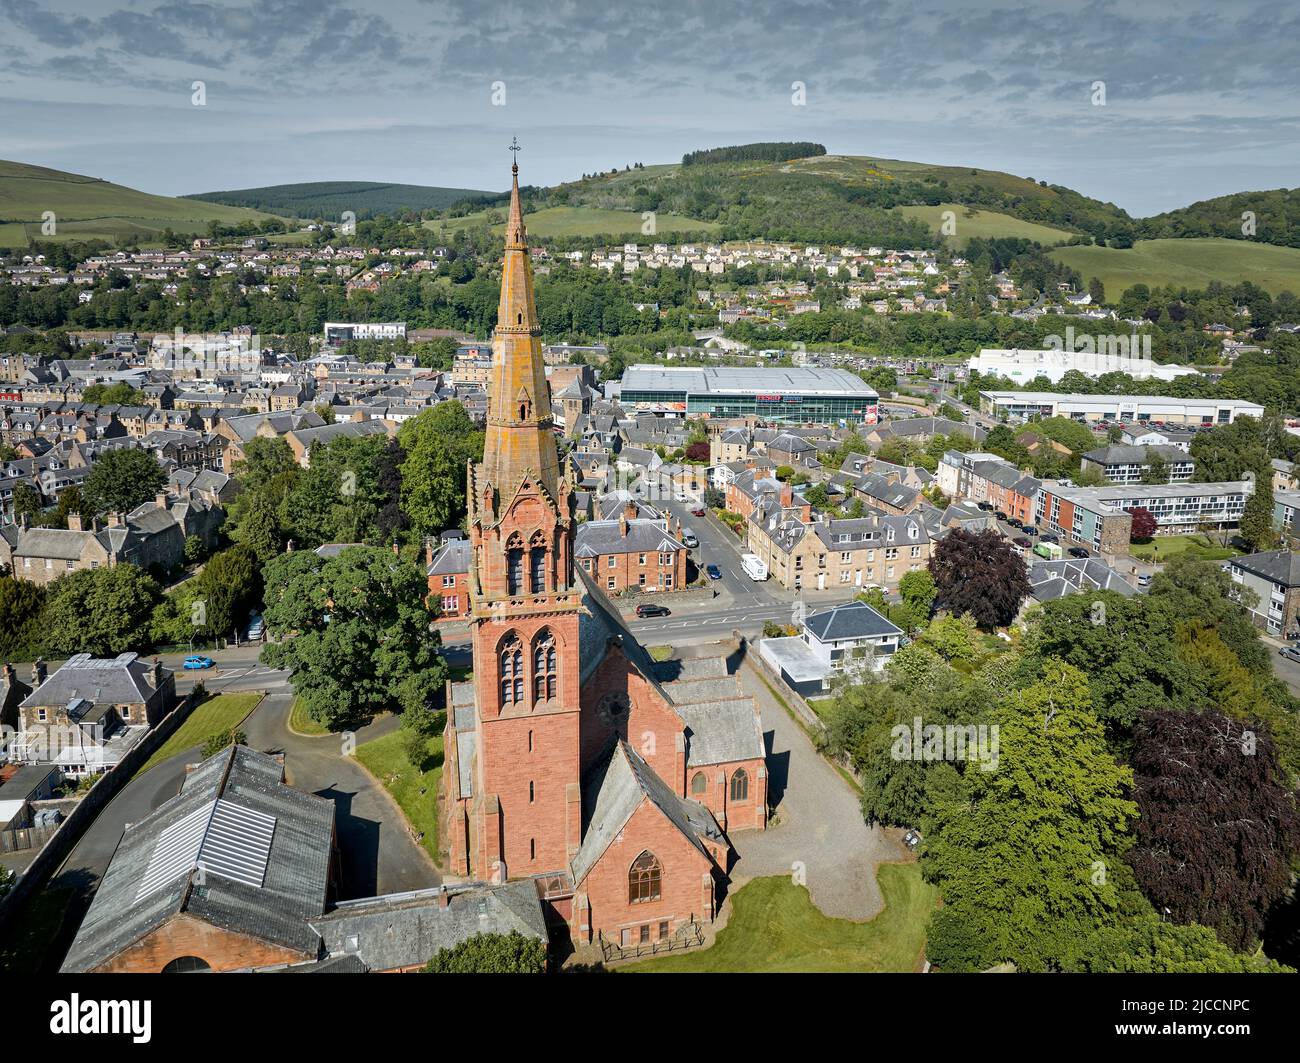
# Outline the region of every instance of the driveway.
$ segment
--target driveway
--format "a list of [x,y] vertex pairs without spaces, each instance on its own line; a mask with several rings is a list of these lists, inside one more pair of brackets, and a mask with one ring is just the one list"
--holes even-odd
[[879,827],[870,827],[864,822],[857,794],[816,750],[809,738],[775,699],[752,664],[743,663],[738,674],[743,690],[756,698],[768,747],[769,792],[779,822],[765,831],[741,831],[731,838],[739,858],[733,870],[733,879],[742,880],[764,876],[793,874],[793,865],[800,863],[813,903],[827,916],[857,920],[871,919],[884,908],[875,874],[879,864],[907,859],[907,852]]

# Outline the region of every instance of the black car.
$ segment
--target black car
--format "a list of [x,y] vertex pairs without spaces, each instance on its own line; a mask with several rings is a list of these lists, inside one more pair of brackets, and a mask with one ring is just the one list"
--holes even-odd
[[667,607],[656,604],[644,603],[637,605],[635,612],[638,618],[643,618],[665,616],[670,615],[670,611]]
[[1004,522],[1015,529],[1023,529],[1023,523],[1017,517],[1007,517]]
[[992,510],[992,505],[986,501],[982,501],[977,504],[979,509],[986,512]]
[[1008,515],[1001,510],[995,512],[995,518],[1000,521],[1005,523],[1009,523]]
[[1047,533],[1040,536],[1040,542],[1055,544],[1059,544],[1059,538],[1056,534]]
[[1024,524],[1022,530],[1027,536],[1038,536],[1039,531],[1036,525],[1030,524]]
[[1087,549],[1080,547],[1072,547],[1067,550],[1068,555],[1072,557],[1081,559],[1091,557],[1090,553]]

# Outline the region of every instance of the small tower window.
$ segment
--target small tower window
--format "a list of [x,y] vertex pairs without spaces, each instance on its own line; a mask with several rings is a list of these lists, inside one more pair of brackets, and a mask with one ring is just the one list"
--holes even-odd
[[502,705],[517,704],[523,702],[523,666],[522,647],[518,638],[511,635],[503,644],[500,655],[500,680]]
[[544,631],[539,638],[534,647],[533,673],[534,679],[534,701],[538,702],[553,699],[557,692],[557,657],[554,636],[548,631]]
[[546,547],[544,538],[538,533],[533,536],[530,542],[530,592],[534,594],[544,593],[545,589],[546,565]]
[[507,591],[511,596],[521,593],[523,585],[524,567],[524,553],[522,541],[516,536],[512,536],[507,545],[506,557],[507,561]]

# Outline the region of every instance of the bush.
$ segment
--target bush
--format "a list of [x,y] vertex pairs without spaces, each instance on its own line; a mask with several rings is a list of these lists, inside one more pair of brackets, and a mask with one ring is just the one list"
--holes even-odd
[[423,969],[424,973],[544,974],[547,967],[546,943],[534,938],[526,937],[516,930],[507,935],[497,934],[477,934],[450,948],[441,949],[431,958]]
[[232,745],[247,744],[248,736],[242,729],[233,729],[209,737],[202,747],[201,758],[206,760]]

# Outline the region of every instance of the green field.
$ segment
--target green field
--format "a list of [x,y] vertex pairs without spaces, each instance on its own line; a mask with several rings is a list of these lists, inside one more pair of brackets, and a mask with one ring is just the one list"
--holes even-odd
[[401,808],[413,830],[422,836],[420,844],[436,863],[438,859],[438,798],[441,782],[443,758],[443,741],[440,735],[427,741],[428,756],[424,764],[417,767],[408,759],[405,749],[405,732],[399,729],[384,736],[362,744],[356,750],[356,757],[386,789]]
[[[179,233],[204,232],[211,220],[232,224],[271,217],[258,211],[186,199],[153,195],[95,178],[8,161],[0,160],[0,246],[23,246],[31,239],[147,241],[168,227]],[[51,238],[41,234],[42,216],[48,210],[55,214],[56,232]]]
[[1153,287],[1169,285],[1203,289],[1214,279],[1230,285],[1249,280],[1275,295],[1285,290],[1300,294],[1300,249],[1240,240],[1212,238],[1139,240],[1132,249],[1119,249],[1096,246],[1073,246],[1052,250],[1052,256],[1079,271],[1085,282],[1095,276],[1102,281],[1108,299],[1116,299],[1128,288],[1140,283]]
[[1185,554],[1197,559],[1207,561],[1221,561],[1238,555],[1242,552],[1230,546],[1221,546],[1204,534],[1157,536],[1147,543],[1136,543],[1131,545],[1130,552],[1133,556],[1145,561],[1164,562],[1175,556]]
[[710,948],[640,961],[619,970],[641,973],[673,973],[688,972],[731,973],[911,972],[919,971],[928,920],[937,902],[937,890],[922,880],[919,864],[881,864],[878,874],[886,908],[872,920],[863,923],[825,917],[812,903],[807,889],[783,877],[760,878],[747,883],[733,896],[731,917]]
[[939,230],[943,220],[942,215],[946,210],[955,213],[956,234],[947,238],[949,245],[963,248],[973,238],[1013,237],[1029,239],[1048,246],[1069,240],[1075,235],[1067,231],[1016,218],[1002,213],[980,210],[953,203],[944,203],[934,206],[901,206],[893,209],[909,217],[923,221],[935,231]]
[[[639,213],[588,207],[553,207],[526,214],[525,223],[529,234],[536,237],[587,236],[605,235],[634,237],[640,242],[652,241],[655,236],[642,234],[642,218]],[[717,224],[671,214],[659,214],[656,219],[657,233],[696,233],[702,236],[718,231]],[[457,230],[483,225],[491,214],[502,215],[502,210],[491,212],[479,212],[458,218],[431,220],[423,224],[444,239]],[[492,226],[495,232],[504,232],[504,222]]]
[[238,726],[251,712],[263,696],[260,692],[243,693],[223,693],[209,699],[194,709],[178,728],[144,765],[137,774],[141,774],[158,764],[187,749],[202,745],[211,737],[228,732]]

